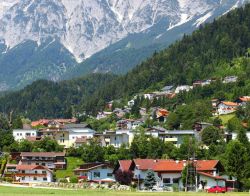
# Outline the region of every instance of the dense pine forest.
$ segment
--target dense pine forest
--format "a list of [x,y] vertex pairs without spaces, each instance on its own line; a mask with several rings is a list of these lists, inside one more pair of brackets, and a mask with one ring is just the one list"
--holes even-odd
[[212,23],[202,26],[190,36],[184,35],[183,39],[175,43],[165,50],[155,54],[149,59],[142,63],[125,75],[121,76],[116,76],[108,74],[92,74],[86,77],[57,83],[48,81],[37,81],[20,91],[6,94],[0,98],[0,112],[9,113],[12,111],[16,114],[25,116],[33,119],[45,117],[70,117],[74,113],[86,111],[89,113],[95,113],[105,106],[105,102],[117,99],[129,100],[133,96],[138,93],[158,90],[167,85],[177,85],[192,84],[192,81],[211,78],[219,79],[226,76],[233,75],[239,76],[240,80],[238,83],[230,86],[218,83],[209,87],[178,96],[174,104],[184,102],[193,102],[199,99],[220,98],[222,97],[232,99],[238,96],[246,95],[250,93],[250,59],[250,4],[243,7],[230,12]]

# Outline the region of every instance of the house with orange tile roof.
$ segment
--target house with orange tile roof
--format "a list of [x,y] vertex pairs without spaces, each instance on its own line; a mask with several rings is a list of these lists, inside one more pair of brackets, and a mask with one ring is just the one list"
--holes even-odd
[[239,105],[238,103],[227,101],[224,101],[220,102],[217,106],[217,110],[219,115],[223,115],[232,113],[236,111]]
[[240,106],[244,107],[248,104],[246,103],[250,103],[250,96],[241,96],[243,97],[239,97],[235,102],[239,104]]
[[[182,172],[191,161],[184,161],[186,160],[181,161],[157,159],[158,160],[150,159],[135,159],[131,161],[127,160],[119,161],[116,167],[114,172],[119,169],[128,169],[133,172],[134,176],[134,181],[139,182],[140,184],[140,188],[143,189],[144,187],[144,180],[146,177],[148,170],[153,170],[155,174],[155,179],[156,177],[158,187],[168,187],[177,186],[181,191],[183,188],[182,179]],[[221,174],[224,172],[224,168],[221,163],[217,160],[198,160],[193,162],[195,170],[195,173],[197,177],[197,186],[200,185],[203,189],[212,187],[216,185],[225,186],[227,181],[228,177]]]

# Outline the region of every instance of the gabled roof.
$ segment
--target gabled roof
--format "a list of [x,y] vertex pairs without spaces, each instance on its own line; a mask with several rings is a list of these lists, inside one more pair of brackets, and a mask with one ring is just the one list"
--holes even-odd
[[21,156],[34,157],[54,157],[61,156],[65,156],[65,152],[21,152],[20,156],[23,157]]
[[108,162],[104,163],[100,163],[96,162],[98,163],[87,163],[80,166],[81,167],[74,170],[75,171],[87,171],[92,170],[99,167],[104,167],[102,166],[107,167],[112,167],[112,165]]
[[211,174],[204,172],[198,172],[198,174],[209,177],[210,178],[212,178],[216,180],[227,180],[222,177],[220,176],[215,176]]
[[91,128],[89,124],[67,124],[63,126],[65,127],[63,128],[68,129],[81,128]]
[[132,164],[132,160],[119,160],[120,169],[123,171],[129,171]]
[[[184,169],[187,164],[187,161],[182,161],[166,160],[162,160],[156,164],[155,165],[153,169],[155,170],[153,171],[164,172],[180,172]],[[214,170],[219,162],[218,160],[199,160],[195,162],[196,164],[197,171],[214,171]]]
[[134,162],[136,167],[141,170],[149,170],[151,169],[152,171],[157,160],[151,159],[135,159],[133,160]]
[[40,165],[17,165],[16,168],[18,170],[46,170],[51,171],[51,170],[44,166]]
[[244,96],[242,97],[238,98],[243,102],[250,102],[250,96]]
[[234,102],[232,102],[226,101],[228,102],[224,101],[220,103],[223,103],[224,105],[231,106],[236,106],[234,107],[238,106],[238,104]]

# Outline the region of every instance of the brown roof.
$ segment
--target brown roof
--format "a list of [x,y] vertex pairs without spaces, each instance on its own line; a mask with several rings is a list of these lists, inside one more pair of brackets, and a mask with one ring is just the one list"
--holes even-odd
[[75,169],[74,171],[87,171],[100,167],[104,166],[108,167],[112,167],[110,163],[87,163],[82,165],[81,164],[80,168]]
[[65,156],[65,152],[21,152],[21,155],[19,156],[27,156],[32,157],[30,156],[39,157],[54,157],[61,156]]

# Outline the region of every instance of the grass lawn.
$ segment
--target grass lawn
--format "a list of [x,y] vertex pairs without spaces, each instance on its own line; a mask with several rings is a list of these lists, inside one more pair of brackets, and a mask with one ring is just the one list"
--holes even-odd
[[[4,187],[0,186],[0,196],[52,196],[50,195],[59,196],[107,196],[138,196],[136,195],[141,196],[147,195],[151,196],[164,196],[162,195],[171,196],[194,196],[217,195],[219,194],[197,193],[185,193],[181,192],[173,193],[151,193],[139,192],[141,193],[136,192],[132,192],[106,191],[102,190],[98,191],[93,190],[74,190],[76,191],[70,190],[54,190],[42,189],[26,188],[22,188]],[[224,194],[220,194],[218,195],[229,196],[249,196],[249,193],[228,193]]]
[[64,178],[69,176],[73,176],[74,174],[73,170],[77,168],[79,165],[83,164],[83,162],[81,158],[73,157],[66,157],[67,161],[67,169],[65,170],[57,170],[56,172],[56,176],[57,180],[59,178]]
[[234,117],[235,117],[235,116],[234,112],[233,114],[221,115],[219,117],[222,121],[222,123],[225,127],[227,125],[228,121]]

